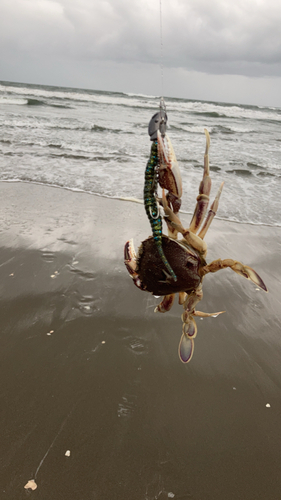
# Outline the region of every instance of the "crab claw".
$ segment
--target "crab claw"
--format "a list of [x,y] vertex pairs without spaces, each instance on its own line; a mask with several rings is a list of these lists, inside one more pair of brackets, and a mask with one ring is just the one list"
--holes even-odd
[[211,272],[216,272],[220,270],[228,267],[238,274],[250,280],[262,289],[267,292],[267,288],[261,277],[257,274],[255,270],[250,267],[232,259],[226,259],[222,260],[218,259],[205,266],[202,269],[204,274]]
[[193,315],[188,315],[188,317],[184,323],[182,329],[183,332],[181,338],[179,345],[178,352],[180,360],[184,363],[188,363],[191,359],[193,355],[194,349],[194,339],[197,334],[197,326],[192,316]]
[[138,274],[136,270],[137,268],[137,256],[135,252],[133,241],[132,239],[128,241],[127,241],[124,247],[124,263],[130,275],[133,280],[135,285],[141,290],[145,290],[145,287],[143,286]]
[[178,165],[172,144],[167,134],[166,134],[164,138],[161,135],[160,131],[158,129],[157,134],[157,140],[159,164],[159,182],[160,186],[168,191],[167,200],[172,206],[175,213],[179,211],[181,205],[182,187],[182,183],[180,171]]
[[262,289],[267,292],[268,291],[266,286],[261,278],[255,270],[248,266],[244,265],[239,262],[234,262],[236,263],[230,267],[234,271],[247,279],[251,280],[251,281]]
[[183,333],[179,344],[178,352],[180,360],[184,363],[188,363],[191,359],[193,355],[194,349],[194,341],[191,337],[190,339],[187,334]]

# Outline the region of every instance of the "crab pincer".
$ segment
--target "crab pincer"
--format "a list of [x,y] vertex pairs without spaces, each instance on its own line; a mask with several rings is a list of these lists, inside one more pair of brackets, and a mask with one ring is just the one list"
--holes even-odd
[[168,192],[166,196],[168,204],[172,207],[174,213],[178,213],[181,205],[182,189],[182,180],[177,160],[171,141],[167,134],[163,138],[158,129],[157,134],[157,140],[159,164],[158,169],[158,181],[161,188],[167,190]]

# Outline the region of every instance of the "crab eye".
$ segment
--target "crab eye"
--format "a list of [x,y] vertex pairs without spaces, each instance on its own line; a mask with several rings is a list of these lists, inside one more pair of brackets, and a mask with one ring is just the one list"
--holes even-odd
[[189,261],[186,262],[186,267],[189,268],[193,267],[193,263]]
[[187,260],[186,265],[188,267],[194,267],[197,263],[198,262],[196,258],[191,255],[189,255]]

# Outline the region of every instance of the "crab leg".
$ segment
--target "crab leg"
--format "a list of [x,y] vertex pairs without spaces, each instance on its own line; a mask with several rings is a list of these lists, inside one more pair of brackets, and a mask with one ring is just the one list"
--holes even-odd
[[226,311],[222,311],[213,313],[209,313],[198,311],[194,311],[193,315],[197,317],[203,317],[201,318],[208,317],[212,317],[216,318],[219,315],[225,312]]
[[220,270],[228,267],[238,274],[250,280],[262,289],[267,292],[267,288],[260,276],[252,268],[232,259],[223,259],[225,260],[218,259],[205,266],[202,269],[204,275],[210,272],[216,272]]
[[200,226],[203,220],[208,207],[210,190],[211,190],[211,179],[209,176],[209,154],[208,154],[210,143],[210,137],[208,132],[205,128],[204,130],[206,137],[206,148],[204,158],[204,167],[203,178],[200,184],[199,189],[199,194],[197,198],[197,202],[193,216],[191,221],[190,228],[189,228],[191,232],[196,233]]
[[206,219],[202,228],[198,235],[202,240],[205,236],[211,224],[211,223],[215,216],[217,212],[219,203],[220,196],[224,185],[224,182],[222,182],[216,196],[214,201],[211,206]]
[[178,300],[179,305],[183,305],[187,296],[188,295],[184,292],[179,292],[179,302]]
[[[189,327],[193,326],[196,328],[196,332],[193,336],[188,334],[187,332],[183,331],[180,341],[178,349],[178,352],[180,360],[184,363],[188,363],[192,358],[194,351],[194,338],[196,335],[197,331],[196,324],[193,318],[191,316],[190,320]],[[184,323],[183,327],[187,326]]]
[[213,313],[207,313],[199,311],[195,311],[195,307],[199,301],[201,301],[203,297],[202,286],[202,282],[198,288],[189,294],[186,298],[184,305],[184,312],[181,317],[183,322],[182,333],[181,339],[179,345],[179,357],[182,362],[185,363],[189,362],[191,360],[194,350],[194,339],[197,334],[197,326],[193,316],[200,317],[216,317],[224,312],[224,311]]
[[197,235],[193,233],[188,229],[184,229],[181,222],[179,218],[168,206],[164,191],[163,190],[163,195],[162,202],[165,214],[165,220],[167,224],[169,232],[172,227],[178,232],[182,234],[187,244],[200,252],[204,256],[207,252],[207,244]]
[[170,295],[165,295],[163,299],[159,305],[154,309],[154,312],[159,312],[164,313],[170,310],[173,304],[175,298],[175,294],[168,294]]
[[197,326],[193,317],[194,316],[195,308],[196,304],[203,298],[202,285],[201,283],[198,288],[189,294],[186,298],[183,305],[184,309],[184,312],[181,317],[182,321],[183,321],[182,334],[179,345],[178,351],[180,360],[184,363],[186,363],[190,361],[193,355],[194,349],[194,339],[197,334]]
[[167,198],[165,194],[165,190],[163,188],[162,191],[162,199],[159,199],[159,201],[163,207],[165,214],[165,215],[164,219],[167,225],[168,233],[169,238],[177,239],[178,232],[179,232],[176,226],[176,224],[181,225],[181,222],[178,216],[176,216],[174,211],[169,207]]

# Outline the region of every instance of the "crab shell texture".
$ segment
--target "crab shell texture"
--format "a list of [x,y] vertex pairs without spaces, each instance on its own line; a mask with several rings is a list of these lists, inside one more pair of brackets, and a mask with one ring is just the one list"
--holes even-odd
[[172,239],[166,236],[162,236],[162,247],[167,258],[178,278],[176,282],[167,274],[164,268],[162,260],[158,252],[153,238],[151,237],[143,241],[139,249],[136,272],[137,272],[143,287],[147,291],[159,296],[171,294],[184,291],[188,294],[198,287],[202,280],[200,269],[207,264],[202,256],[193,248],[188,245],[182,240],[180,241]]

